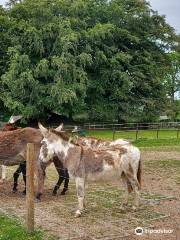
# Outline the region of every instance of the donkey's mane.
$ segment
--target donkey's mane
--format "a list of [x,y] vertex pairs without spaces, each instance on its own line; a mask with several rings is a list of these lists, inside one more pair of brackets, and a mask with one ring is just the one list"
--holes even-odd
[[[50,129],[50,131],[58,136],[63,139],[63,140],[68,142],[70,139],[70,137],[66,134],[63,132],[59,132],[54,129]],[[72,141],[70,141],[70,143],[76,146],[80,146],[81,148],[81,144],[76,143]]]
[[66,134],[62,132],[59,132],[54,129],[50,129],[51,132],[55,134],[61,138],[65,141],[69,141],[69,136]]

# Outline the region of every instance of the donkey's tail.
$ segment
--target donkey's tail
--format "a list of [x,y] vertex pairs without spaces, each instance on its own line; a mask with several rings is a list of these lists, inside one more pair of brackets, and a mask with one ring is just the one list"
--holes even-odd
[[139,162],[137,174],[137,178],[139,185],[139,189],[141,189],[142,173],[142,166],[141,159],[139,159]]

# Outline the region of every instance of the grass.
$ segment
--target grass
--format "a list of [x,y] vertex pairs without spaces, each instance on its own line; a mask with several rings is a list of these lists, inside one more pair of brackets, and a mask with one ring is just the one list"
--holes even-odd
[[[115,135],[115,139],[121,138],[129,140],[131,140],[134,144],[135,145],[139,147],[152,147],[171,146],[176,146],[180,145],[180,137],[178,140],[177,136],[177,132],[175,130],[169,131],[171,130],[167,130],[159,131],[159,138],[157,139],[156,131],[148,130],[141,130],[138,135],[138,140],[135,139],[135,132],[129,131],[121,131],[116,133]],[[111,130],[92,130],[88,132],[89,137],[90,136],[104,139],[111,140],[113,139],[113,131]]]
[[0,213],[0,240],[45,240],[43,239],[51,240],[55,240],[55,238],[50,236],[49,238],[49,236],[45,238],[44,233],[45,232],[40,231],[36,231],[32,234],[28,234],[26,230],[25,226],[22,225],[19,220],[15,219],[16,218],[9,217],[5,215]]
[[25,240],[23,239],[30,240],[42,240],[43,238],[42,232],[36,232],[32,235],[28,234],[24,226],[19,223],[16,219],[8,217],[4,215],[0,214],[0,240]]

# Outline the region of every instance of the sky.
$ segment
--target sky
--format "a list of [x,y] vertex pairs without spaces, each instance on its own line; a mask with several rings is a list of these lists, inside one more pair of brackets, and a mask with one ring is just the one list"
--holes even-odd
[[174,28],[175,28],[176,32],[180,34],[180,0],[147,0],[149,1],[151,5],[153,10],[157,10],[158,11],[160,15],[166,15],[167,22]]
[[[167,22],[173,27],[175,28],[176,32],[180,34],[180,0],[147,0],[149,1],[151,5],[153,10],[157,10],[158,11],[160,15],[166,15]],[[5,4],[6,0],[0,0],[0,4]]]

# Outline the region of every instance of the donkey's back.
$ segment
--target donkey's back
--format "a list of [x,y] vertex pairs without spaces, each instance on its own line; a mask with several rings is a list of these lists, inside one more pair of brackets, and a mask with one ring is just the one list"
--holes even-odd
[[37,145],[39,145],[42,139],[42,137],[40,131],[36,129],[27,127],[28,128],[19,129],[12,131],[1,131],[0,134],[0,163],[7,165],[15,165],[24,160],[24,156],[23,156],[26,151],[27,142],[28,143],[33,143]]

